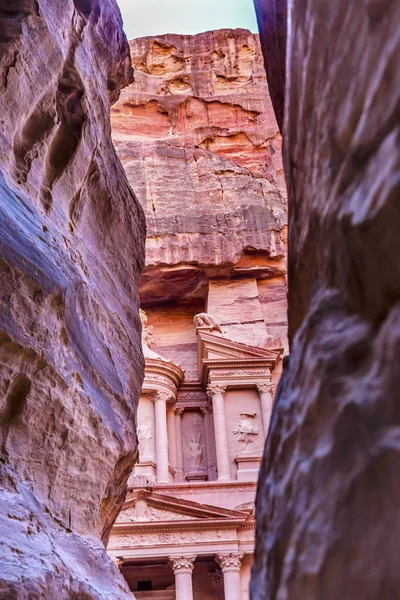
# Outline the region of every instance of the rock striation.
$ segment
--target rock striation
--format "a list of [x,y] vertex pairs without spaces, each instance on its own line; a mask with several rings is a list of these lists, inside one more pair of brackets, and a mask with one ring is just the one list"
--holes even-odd
[[138,452],[133,417],[143,377],[137,285],[144,258],[144,218],[111,143],[110,104],[117,101],[121,88],[132,82],[132,68],[118,8],[113,0],[22,0],[0,3],[0,215],[0,392],[0,599],[33,598],[120,599],[133,597],[104,551],[110,529],[124,500],[127,480]]
[[168,35],[138,39],[129,42],[136,81],[126,88],[112,110],[113,139],[132,186],[145,211],[148,228],[145,272],[141,281],[141,300],[144,307],[163,302],[206,300],[208,280],[217,277],[240,279],[252,272],[258,278],[284,278],[285,272],[286,195],[281,158],[281,140],[271,104],[258,37],[245,29],[212,31],[194,36]]
[[[398,473],[400,456],[398,347],[400,343],[400,275],[396,258],[399,252],[400,92],[400,38],[400,4],[393,2],[380,3],[363,0],[356,2],[293,2],[288,2],[288,16],[286,92],[278,79],[270,78],[271,94],[284,101],[284,157],[289,199],[289,330],[291,351],[278,392],[260,478],[257,503],[257,549],[252,584],[252,600],[331,600],[336,599],[391,600],[399,597],[399,527],[397,499],[400,493]],[[271,50],[273,32],[285,37],[285,23],[263,21],[265,15],[284,10],[285,0],[261,0],[257,3],[265,46],[272,51],[265,61],[283,64],[282,47]]]

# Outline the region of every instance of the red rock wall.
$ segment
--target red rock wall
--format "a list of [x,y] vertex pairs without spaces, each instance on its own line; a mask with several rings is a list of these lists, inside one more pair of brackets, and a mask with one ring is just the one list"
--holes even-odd
[[[220,320],[225,335],[235,340],[257,345],[278,345],[286,340],[286,192],[283,176],[280,135],[269,96],[259,38],[244,29],[212,31],[194,36],[168,35],[138,39],[130,42],[135,81],[122,92],[120,100],[112,109],[113,139],[131,184],[145,211],[148,226],[146,268],[141,280],[140,291],[142,305],[148,313],[160,353],[181,363],[190,379],[196,378],[196,337],[192,318],[207,307]],[[270,302],[278,303],[279,321],[263,309]]]
[[[287,68],[284,129],[285,166],[289,197],[289,330],[292,350],[277,397],[260,480],[257,504],[257,548],[252,584],[252,600],[335,600],[392,600],[399,597],[400,584],[398,543],[400,531],[397,501],[400,495],[399,388],[398,348],[400,343],[399,200],[400,146],[400,6],[398,2],[288,1]],[[272,29],[283,35],[284,23],[272,25],[262,20],[276,6],[278,13],[286,3],[276,0],[257,2],[267,49],[270,45]],[[269,83],[279,97],[284,98],[282,84],[272,78]],[[282,61],[282,54],[271,58]]]
[[[279,134],[269,98],[261,52],[257,37],[245,30],[223,30],[192,36],[167,35],[154,38],[143,38],[130,42],[136,82],[124,90],[119,101],[112,109],[113,135],[119,155],[146,214],[148,226],[146,266],[185,264],[216,265],[237,263],[246,248],[252,247],[267,252],[275,264],[286,254],[280,231],[285,223],[285,190],[283,180]],[[264,206],[273,204],[273,210],[265,211]]]
[[144,255],[144,218],[111,143],[109,111],[121,88],[133,80],[128,46],[123,34],[119,12],[113,0],[19,0],[11,3],[0,0],[0,186],[1,190],[0,265],[0,449],[0,599],[22,598],[70,599],[131,598],[126,586],[106,555],[100,540],[107,541],[110,528],[123,502],[126,482],[136,456],[134,412],[142,380],[142,360],[139,329],[137,286]]

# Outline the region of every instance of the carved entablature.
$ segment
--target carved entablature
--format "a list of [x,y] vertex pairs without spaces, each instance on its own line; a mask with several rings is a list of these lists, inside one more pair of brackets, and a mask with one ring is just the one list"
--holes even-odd
[[183,384],[180,388],[178,394],[178,402],[182,404],[185,408],[192,409],[200,408],[207,404],[207,394],[202,388],[199,382],[188,381]]
[[[220,552],[222,548],[230,547],[252,553],[254,546],[253,531],[255,523],[253,516],[243,510],[231,509],[203,504],[203,499],[199,503],[147,489],[130,492],[124,506],[111,533],[108,548],[111,556],[130,558],[142,558],[144,549],[147,556],[167,556],[171,558],[191,557],[193,553],[206,555]],[[226,566],[232,566],[233,557],[228,553],[224,553]],[[243,491],[255,490],[247,485],[237,489]],[[225,489],[231,493],[232,484]],[[241,557],[236,551],[235,556]]]
[[189,530],[182,530],[178,525],[175,529],[167,532],[155,532],[151,531],[147,532],[139,532],[123,533],[116,535],[112,533],[107,549],[115,551],[128,548],[132,550],[132,554],[137,550],[137,555],[141,556],[140,551],[143,547],[152,548],[171,546],[171,550],[176,547],[191,546],[207,542],[208,544],[215,542],[216,546],[224,542],[234,542],[238,540],[237,533],[235,529],[212,529],[191,531]]

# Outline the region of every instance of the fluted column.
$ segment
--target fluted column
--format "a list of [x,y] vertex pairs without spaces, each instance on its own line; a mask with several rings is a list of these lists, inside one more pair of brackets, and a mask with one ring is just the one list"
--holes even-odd
[[215,442],[218,476],[218,481],[226,481],[231,479],[228,442],[225,413],[224,398],[225,387],[217,384],[209,384],[207,390],[212,400],[213,416],[214,422]]
[[168,448],[167,419],[167,401],[170,397],[166,392],[159,392],[154,396],[155,414],[155,424],[156,436],[155,440],[156,454],[156,473],[157,483],[169,483],[169,471]]
[[182,435],[182,414],[184,409],[181,407],[175,407],[175,422],[176,444],[176,451],[177,473],[177,481],[179,482],[183,481],[183,458]]
[[168,447],[169,461],[173,468],[177,471],[177,463],[176,442],[175,419],[175,412],[173,407],[169,407],[167,411],[167,421],[168,443]]
[[194,562],[197,556],[171,556],[169,559],[169,563],[175,575],[175,600],[193,600],[193,591],[192,574],[194,567]]
[[241,576],[240,578],[241,561],[244,554],[243,552],[239,553],[218,553],[215,558],[216,562],[220,565],[223,574],[224,582],[224,594],[225,600],[241,600]]
[[274,384],[272,383],[265,383],[257,386],[259,392],[260,398],[262,417],[265,435],[267,436],[269,428],[272,413]]

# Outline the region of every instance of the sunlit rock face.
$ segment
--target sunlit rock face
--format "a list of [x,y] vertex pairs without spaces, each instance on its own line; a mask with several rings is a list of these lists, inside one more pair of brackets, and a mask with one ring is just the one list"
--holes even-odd
[[0,263],[0,432],[1,454],[0,479],[0,599],[36,598],[117,599],[132,597],[102,547],[124,499],[126,483],[137,454],[133,417],[143,375],[138,313],[137,284],[144,255],[144,218],[112,145],[109,116],[110,104],[117,99],[121,88],[132,81],[128,45],[123,34],[119,12],[113,0],[0,2],[0,186],[1,190]]
[[[281,157],[281,141],[268,90],[259,38],[244,29],[212,31],[194,36],[168,35],[138,39],[130,42],[135,82],[124,90],[119,101],[112,109],[113,139],[131,184],[146,213],[148,227],[146,269],[141,282],[141,300],[147,307],[161,302],[202,302],[206,299],[209,278],[232,278],[232,302],[237,302],[249,291],[239,279],[252,277],[259,319],[263,318],[255,280],[277,278],[281,291],[279,300],[285,308],[286,200]],[[265,343],[256,337],[246,340],[254,344]],[[227,314],[218,316],[222,323],[230,321]],[[244,288],[234,290],[236,283]]]
[[[252,600],[355,600],[390,600],[399,597],[399,523],[398,512],[400,452],[399,419],[400,394],[398,357],[400,341],[399,199],[400,145],[400,4],[395,2],[290,1],[288,6],[287,69],[284,130],[285,164],[289,197],[289,324],[291,355],[278,392],[259,485],[257,505],[257,545],[252,587]],[[267,13],[274,6],[283,8],[284,2],[265,0],[257,3]],[[272,29],[259,14],[264,36]],[[270,80],[271,92],[278,82]],[[278,32],[285,25],[274,23]],[[274,91],[283,98],[283,88]]]

